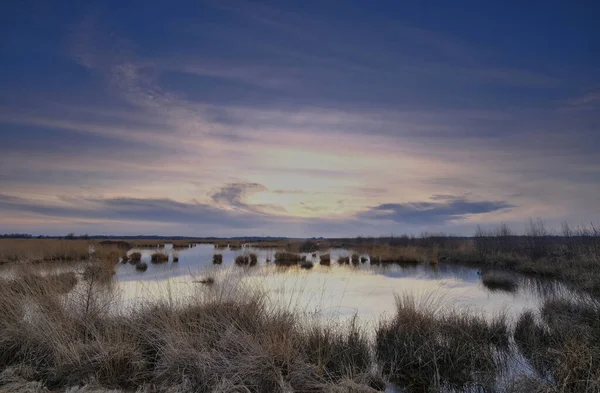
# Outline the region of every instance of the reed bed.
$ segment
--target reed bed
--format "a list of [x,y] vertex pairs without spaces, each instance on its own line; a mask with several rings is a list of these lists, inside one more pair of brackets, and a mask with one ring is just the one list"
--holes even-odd
[[68,262],[89,260],[90,255],[90,247],[94,243],[88,240],[46,239],[0,239],[0,264],[4,263],[17,262],[37,263],[42,262]]

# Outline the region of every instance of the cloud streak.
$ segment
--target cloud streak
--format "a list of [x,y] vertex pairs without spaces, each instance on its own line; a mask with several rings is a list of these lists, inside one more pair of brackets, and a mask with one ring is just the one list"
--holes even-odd
[[470,201],[464,197],[460,197],[448,195],[438,195],[431,197],[432,201],[403,203],[386,203],[375,206],[364,212],[359,213],[359,218],[378,220],[387,220],[400,223],[413,224],[444,224],[450,221],[460,220],[472,216],[495,212],[500,210],[512,208],[516,206],[504,201]]

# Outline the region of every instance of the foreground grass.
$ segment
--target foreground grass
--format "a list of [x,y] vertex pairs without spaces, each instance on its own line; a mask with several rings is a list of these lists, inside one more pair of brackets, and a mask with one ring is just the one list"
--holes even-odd
[[438,391],[446,386],[457,388],[474,385],[489,389],[493,388],[498,369],[503,366],[494,354],[508,350],[509,333],[505,319],[502,315],[490,322],[481,316],[455,311],[442,313],[438,305],[426,298],[419,304],[414,297],[406,296],[397,298],[397,311],[394,318],[381,324],[377,330],[376,353],[384,374],[388,375],[392,382],[412,392],[421,392]]
[[470,392],[475,391],[505,392],[496,386],[497,375],[505,368],[513,339],[538,374],[533,378],[513,380],[511,392],[597,392],[600,388],[600,306],[591,300],[575,302],[553,297],[543,305],[539,322],[530,311],[521,316],[513,332],[503,314],[490,320],[477,314],[445,309],[431,299],[418,300],[409,296],[398,297],[395,315],[381,322],[371,337],[354,318],[349,323],[319,322],[271,305],[261,293],[235,289],[225,281],[204,280],[205,290],[184,301],[145,302],[123,311],[111,285],[111,264],[90,264],[81,272],[41,277],[28,271],[0,284],[0,390],[3,383],[2,375],[11,375],[6,381],[18,381],[38,390],[64,391],[69,387],[86,385],[125,391],[218,392],[381,392],[389,382],[410,393],[442,391]]
[[183,303],[166,302],[146,303],[126,312],[118,313],[110,310],[116,302],[108,283],[89,273],[69,296],[52,296],[50,290],[41,293],[36,287],[56,285],[52,279],[44,283],[18,278],[21,290],[15,292],[10,285],[0,287],[0,370],[14,370],[24,382],[35,381],[35,386],[56,390],[89,384],[109,389],[184,392],[340,392],[344,391],[375,392],[369,385],[382,386],[381,379],[371,372],[370,345],[365,335],[355,324],[338,329],[328,326],[303,324],[296,315],[268,305],[260,294],[238,294],[216,290]]
[[594,300],[551,298],[545,301],[541,310],[540,320],[531,312],[526,312],[519,318],[515,330],[515,340],[522,352],[527,358],[540,375],[544,375],[555,381],[560,392],[600,392],[600,303]]

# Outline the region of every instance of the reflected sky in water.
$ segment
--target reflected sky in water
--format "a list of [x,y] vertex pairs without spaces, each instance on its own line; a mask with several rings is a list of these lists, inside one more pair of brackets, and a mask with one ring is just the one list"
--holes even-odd
[[[376,321],[394,312],[396,295],[406,293],[422,296],[433,296],[443,301],[445,310],[453,307],[481,312],[490,316],[505,311],[514,316],[526,309],[536,309],[542,299],[545,286],[528,278],[518,276],[519,288],[516,292],[491,291],[482,285],[479,269],[445,264],[436,266],[422,265],[404,267],[396,265],[374,266],[368,262],[357,265],[338,265],[337,257],[351,255],[351,250],[339,249],[328,250],[332,258],[331,266],[320,266],[318,255],[304,254],[315,263],[313,269],[305,270],[298,267],[279,267],[265,260],[273,258],[275,250],[245,248],[241,250],[217,250],[211,245],[201,245],[181,250],[174,250],[168,246],[160,251],[170,254],[169,262],[164,264],[150,264],[150,256],[156,249],[136,250],[142,252],[142,261],[148,263],[148,270],[142,273],[136,271],[134,265],[122,264],[118,266],[115,283],[121,290],[125,304],[158,299],[182,299],[199,293],[233,288],[242,284],[246,287],[259,288],[265,291],[270,301],[296,311],[309,313],[324,318],[350,317],[356,314],[364,321]],[[255,252],[259,258],[258,265],[251,267],[236,266],[234,262],[235,257],[246,252]],[[223,265],[213,265],[212,257],[215,252],[223,255]],[[207,277],[214,277],[215,283],[211,287],[198,282]],[[179,255],[179,263],[172,263],[172,255]]]

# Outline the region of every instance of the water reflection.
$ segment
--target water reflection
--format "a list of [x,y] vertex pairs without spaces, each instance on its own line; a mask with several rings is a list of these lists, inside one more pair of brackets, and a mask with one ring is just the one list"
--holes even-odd
[[[201,280],[209,277],[215,280],[215,285],[235,286],[241,283],[265,290],[270,300],[298,311],[316,314],[324,318],[347,317],[357,314],[363,319],[374,321],[394,312],[396,294],[410,292],[420,296],[434,295],[443,297],[448,307],[468,308],[491,316],[503,311],[515,317],[525,309],[536,309],[549,291],[564,290],[559,284],[544,284],[530,278],[520,277],[518,288],[515,292],[491,291],[482,285],[479,269],[450,264],[406,266],[392,265],[372,265],[368,262],[356,264],[337,264],[338,258],[351,255],[353,251],[346,249],[332,249],[325,252],[306,253],[307,259],[314,263],[314,268],[307,271],[296,266],[280,267],[271,262],[276,250],[247,248],[239,250],[216,249],[211,245],[198,245],[191,248],[175,250],[167,245],[161,252],[168,253],[170,262],[175,254],[179,257],[179,263],[150,264],[150,256],[157,249],[146,249],[134,250],[142,253],[142,261],[148,263],[148,270],[142,274],[129,264],[119,265],[116,277],[117,286],[122,290],[125,303],[164,298],[180,299],[200,291],[210,291],[209,286],[200,284]],[[256,253],[258,257],[258,265],[251,267],[235,266],[235,257],[246,252]],[[319,256],[326,253],[331,254],[331,266],[319,265]],[[217,266],[212,263],[214,253],[223,254],[223,263]]]

